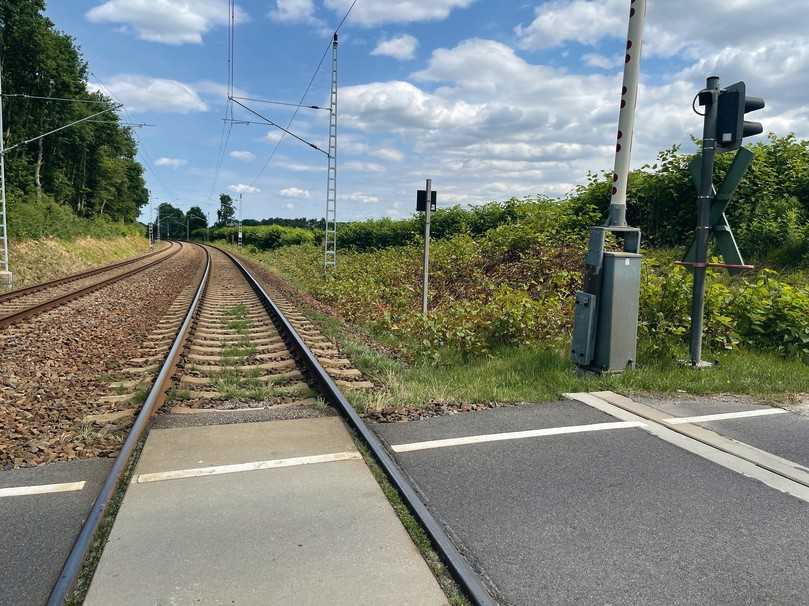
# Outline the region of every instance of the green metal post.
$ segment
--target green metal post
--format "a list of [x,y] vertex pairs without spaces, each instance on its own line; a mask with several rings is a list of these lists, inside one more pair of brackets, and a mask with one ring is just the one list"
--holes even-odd
[[705,286],[708,256],[708,247],[711,225],[711,207],[713,199],[713,178],[716,149],[716,136],[719,84],[719,77],[709,77],[707,81],[706,89],[701,93],[701,102],[705,108],[702,153],[702,161],[701,180],[698,195],[697,208],[696,254],[694,264],[693,296],[691,314],[692,326],[690,348],[691,364],[695,367],[705,366],[702,360],[702,344],[705,295]]

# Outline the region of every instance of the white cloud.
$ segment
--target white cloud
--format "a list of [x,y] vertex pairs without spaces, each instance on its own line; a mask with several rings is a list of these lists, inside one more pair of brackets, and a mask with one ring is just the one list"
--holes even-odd
[[285,160],[280,160],[274,164],[282,168],[295,172],[324,172],[325,175],[326,166],[325,164],[321,165],[317,165],[307,164]]
[[520,40],[520,47],[527,49],[541,49],[554,47],[568,41],[591,45],[608,36],[624,36],[626,31],[627,3],[621,0],[553,0],[535,7],[535,20],[527,26],[517,25],[515,31]]
[[[174,45],[189,43],[201,44],[203,35],[214,27],[227,25],[229,17],[227,0],[108,0],[86,12],[86,16],[91,22],[121,24],[134,28],[140,39]],[[237,8],[237,22],[245,21],[247,17],[242,10]]]
[[306,199],[310,198],[310,191],[296,187],[290,187],[283,189],[279,192],[281,196],[287,198],[302,199]]
[[[193,83],[193,88],[199,93],[222,99],[226,99],[229,91],[227,86],[228,85],[208,80]],[[233,91],[234,96],[246,97],[250,96],[247,91],[238,88],[234,88]]]
[[287,209],[292,210],[296,207],[295,206],[293,203],[287,203],[285,206]]
[[387,40],[380,41],[376,47],[371,53],[372,55],[383,56],[388,56],[401,61],[413,59],[418,45],[418,40],[410,34],[404,34]]
[[343,168],[348,171],[372,173],[379,173],[385,171],[385,167],[377,163],[369,162],[352,161],[344,163]]
[[183,159],[166,157],[159,157],[155,162],[156,166],[176,168],[187,165],[187,160]]
[[402,161],[404,157],[403,153],[397,149],[393,148],[380,148],[375,151],[374,154],[377,157],[386,160],[398,162]]
[[259,188],[249,185],[245,184],[235,184],[229,186],[229,190],[235,193],[241,194],[245,194],[258,193],[261,191]]
[[602,69],[613,69],[622,66],[624,63],[624,56],[622,55],[611,57],[596,53],[586,53],[581,57],[586,65]]
[[283,137],[283,132],[274,129],[267,132],[265,136],[265,140],[272,143],[276,143],[280,141]]
[[207,111],[208,107],[193,86],[179,81],[131,74],[120,74],[106,81],[104,85],[90,82],[87,87],[92,91],[100,91],[123,103],[127,110],[135,112],[187,113],[203,111]]
[[[436,21],[446,19],[455,8],[465,8],[471,5],[475,0],[405,0],[394,2],[386,0],[365,0],[357,3],[351,15],[352,22],[365,26],[373,26],[385,23],[404,23],[426,21]],[[325,6],[341,16],[345,13],[352,4],[353,0],[325,0]]]
[[341,195],[340,199],[358,202],[365,204],[375,204],[380,202],[380,198],[377,196],[362,192],[354,192],[347,195]]
[[[705,2],[701,0],[680,0],[676,2],[649,2],[647,10],[647,22],[644,42],[651,54],[666,56],[681,54],[696,59],[707,51],[742,45],[748,48],[792,38],[805,38],[806,21],[795,16],[804,14],[806,6],[805,0],[784,0],[766,2],[751,0],[729,0],[722,2]],[[626,35],[628,20],[628,3],[624,0],[551,0],[536,7],[534,20],[527,25],[518,25],[515,29],[521,48],[533,50],[552,48],[568,42],[593,45],[606,38],[623,39]]]
[[234,150],[229,153],[229,156],[232,158],[244,162],[250,162],[255,160],[256,156],[252,153],[248,151],[238,150]]
[[313,0],[276,0],[276,6],[270,13],[271,19],[277,22],[284,23],[289,23],[310,22],[314,17],[314,11],[315,9]]

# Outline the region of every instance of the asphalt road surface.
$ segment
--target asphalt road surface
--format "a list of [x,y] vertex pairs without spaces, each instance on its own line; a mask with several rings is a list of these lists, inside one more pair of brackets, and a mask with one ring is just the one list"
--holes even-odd
[[[645,430],[579,402],[567,401],[540,405],[497,409],[407,423],[374,425],[375,430],[396,450],[395,456],[469,560],[481,571],[494,595],[504,604],[609,604],[613,605],[686,604],[802,604],[809,594],[809,503],[666,441]],[[713,422],[706,426],[803,462],[809,453],[809,420],[790,413]],[[471,443],[408,444],[536,430],[528,437]],[[669,409],[672,416],[736,411],[740,408],[691,410]],[[585,426],[554,435],[547,429]]]

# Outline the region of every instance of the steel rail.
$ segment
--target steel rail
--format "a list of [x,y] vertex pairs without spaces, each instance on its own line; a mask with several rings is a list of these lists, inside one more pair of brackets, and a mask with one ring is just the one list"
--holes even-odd
[[431,538],[433,545],[475,606],[496,606],[496,602],[484,585],[480,575],[471,566],[454,545],[443,527],[434,517],[403,472],[377,436],[366,424],[343,394],[295,329],[262,286],[236,256],[218,247],[212,247],[226,254],[240,270],[271,315],[279,331],[290,349],[295,352],[317,382],[322,392],[356,431],[368,447],[407,506]]
[[21,296],[35,293],[50,288],[88,277],[111,270],[146,259],[164,252],[166,250],[160,249],[152,252],[122,261],[95,268],[72,274],[52,280],[31,286],[0,293],[0,303],[6,302]]
[[66,293],[60,296],[32,306],[6,316],[0,317],[0,329],[16,323],[25,319],[53,309],[73,300],[84,296],[104,287],[132,276],[167,260],[180,252],[184,246],[181,242],[178,247],[166,255],[142,266],[136,267],[128,271],[77,290]]
[[116,458],[71,550],[47,602],[48,606],[63,606],[70,595],[81,572],[85,558],[91,546],[109,504],[115,494],[122,476],[135,449],[148,430],[153,415],[163,403],[178,361],[197,310],[207,285],[211,267],[210,253],[202,246],[206,256],[206,264],[204,273],[185,318],[179,329],[157,377],[123,445]]

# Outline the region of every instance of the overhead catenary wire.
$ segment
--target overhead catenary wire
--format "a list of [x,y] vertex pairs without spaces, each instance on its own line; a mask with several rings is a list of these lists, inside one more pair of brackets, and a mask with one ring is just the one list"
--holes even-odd
[[[138,144],[138,150],[142,155],[147,169],[153,176],[168,197],[176,201],[179,199],[164,183],[155,167],[144,141],[137,135],[137,131],[131,131]],[[103,92],[119,104],[120,110],[128,121],[133,122],[132,117],[126,109],[125,105],[120,102],[111,91],[104,81],[94,73],[90,71],[90,75],[103,87]]]
[[4,93],[2,97],[13,98],[18,98],[34,100],[54,101],[61,102],[69,102],[91,104],[108,105],[109,101],[103,101],[84,99],[57,97],[32,95],[23,93]]
[[[298,106],[303,106],[306,98],[322,66],[332,47],[333,39],[334,35],[338,34],[340,30],[347,20],[359,0],[354,0],[338,24],[327,45],[305,89],[298,102]],[[249,185],[253,187],[269,166],[274,158],[285,136],[284,135],[277,141],[266,161],[256,176]],[[286,128],[290,129],[301,108],[297,107],[288,121]]]
[[208,196],[209,203],[213,200],[218,183],[221,170],[230,140],[232,132],[233,109],[232,105],[233,101],[235,66],[235,0],[229,0],[227,67],[228,74],[227,95],[223,126],[218,149],[214,176]]
[[116,108],[109,108],[62,126],[32,138],[24,140],[16,144],[4,149],[3,154],[6,154],[12,150],[21,146],[26,145],[71,127],[87,121],[94,117],[110,112],[114,112]]
[[307,109],[329,111],[329,108],[315,105],[304,105],[293,103],[248,97],[236,96],[231,97],[235,100],[251,101],[256,103],[269,104]]
[[312,148],[328,156],[328,152],[322,149],[316,145],[297,135],[254,110],[234,99],[232,99],[234,103],[245,109],[245,110],[266,121],[267,124],[276,128],[302,142]]

